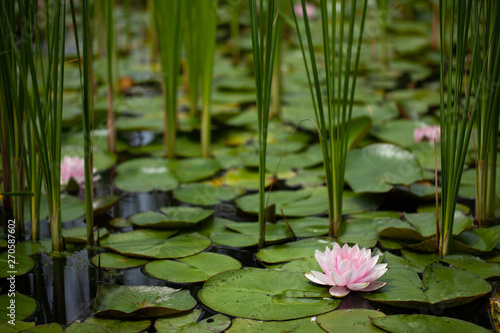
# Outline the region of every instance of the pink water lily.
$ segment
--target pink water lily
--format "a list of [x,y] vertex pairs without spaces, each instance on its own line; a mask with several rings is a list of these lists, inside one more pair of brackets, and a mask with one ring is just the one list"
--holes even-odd
[[[84,159],[77,157],[64,156],[61,162],[60,179],[60,185],[67,185],[70,179],[73,178],[79,185],[83,185],[85,182],[85,168]],[[93,181],[94,180],[98,180],[98,177],[94,177]],[[94,173],[96,170],[94,167]]]
[[415,129],[413,134],[414,136],[414,141],[416,142],[420,142],[424,139],[427,139],[431,142],[440,142],[440,127],[441,126],[438,125],[434,126],[429,126],[418,128]]
[[329,292],[332,296],[339,297],[344,297],[351,291],[373,291],[381,288],[387,284],[383,282],[375,282],[387,271],[386,264],[377,264],[379,256],[371,256],[371,250],[364,248],[360,250],[357,244],[351,248],[346,244],[341,248],[338,243],[335,243],[331,251],[327,246],[324,253],[316,249],[315,257],[323,272],[314,271],[305,274],[306,278],[318,284],[331,286]]
[[[312,4],[308,2],[307,1],[305,5],[307,17],[310,19],[314,18],[316,15],[316,7]],[[303,18],[304,16],[303,8],[301,3],[296,3],[294,6],[294,10],[297,16],[298,17]]]

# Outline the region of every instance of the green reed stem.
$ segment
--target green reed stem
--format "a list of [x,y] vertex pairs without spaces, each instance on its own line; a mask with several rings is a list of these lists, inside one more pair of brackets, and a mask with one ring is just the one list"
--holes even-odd
[[[364,25],[366,14],[367,0],[362,0],[362,15],[358,32],[357,41],[354,37],[357,0],[351,1],[351,9],[347,29],[347,39],[344,44],[346,17],[345,13],[346,1],[342,0],[340,4],[340,13],[337,13],[336,2],[332,2],[330,10],[333,16],[330,35],[330,23],[328,15],[328,1],[321,0],[320,4],[323,45],[323,55],[325,64],[326,82],[326,102],[323,98],[320,77],[313,45],[310,25],[308,17],[304,15],[303,23],[305,31],[305,43],[304,41],[298,19],[294,12],[294,19],[308,79],[316,120],[318,125],[326,179],[329,208],[329,236],[337,236],[342,220],[342,207],[345,167],[348,145],[349,125],[351,118]],[[306,13],[306,0],[301,0],[302,10]],[[293,0],[290,1],[293,8]]]
[[267,5],[264,9],[264,1],[260,0],[259,6],[260,10],[260,17],[257,16],[257,0],[249,0],[249,5],[251,28],[255,84],[256,84],[256,94],[259,135],[259,224],[259,240],[258,245],[261,249],[265,244],[265,173],[267,142],[268,123],[271,99],[272,79],[277,36],[278,26],[274,19],[281,20],[277,14],[279,10],[279,0],[271,0],[267,1]]

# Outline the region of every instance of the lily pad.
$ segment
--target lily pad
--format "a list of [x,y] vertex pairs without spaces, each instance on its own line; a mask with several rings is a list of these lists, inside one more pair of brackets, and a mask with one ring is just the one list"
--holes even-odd
[[131,258],[119,254],[113,253],[102,253],[95,256],[91,259],[92,263],[97,267],[120,269],[135,267],[141,266],[149,262],[148,260]]
[[210,277],[221,272],[228,270],[238,269],[242,267],[241,263],[237,260],[225,255],[215,253],[203,252],[196,255],[176,260],[166,260],[156,261],[149,263],[144,267],[144,271],[153,277],[175,283],[193,283],[206,281]]
[[[80,227],[66,228],[62,229],[63,238],[65,242],[70,243],[87,243],[87,227]],[[101,228],[98,230],[94,230],[94,239],[98,239],[106,237],[110,232],[105,228]]]
[[175,189],[173,193],[176,199],[182,202],[194,205],[210,206],[219,204],[223,201],[229,201],[244,193],[244,191],[240,189],[223,186],[214,186],[202,183],[191,183],[179,188]]
[[[265,235],[266,242],[275,242],[285,240],[292,237],[292,233],[287,226],[283,220],[281,223],[266,223],[265,229],[266,237]],[[227,228],[238,233],[255,237],[258,239],[259,230],[258,223],[254,222],[237,222],[226,220],[223,223],[225,226]]]
[[165,318],[161,318],[156,321],[154,326],[157,332],[179,332],[190,333],[207,332],[216,333],[225,331],[231,324],[231,319],[221,314],[217,314],[208,318],[202,320],[198,322],[198,317],[199,319],[203,311],[199,310],[192,310],[194,311],[184,314],[180,314]]
[[327,288],[317,287],[307,282],[302,273],[251,268],[228,271],[215,275],[206,281],[203,288],[199,293],[200,300],[207,306],[221,313],[244,318],[264,320],[286,320],[306,317],[330,311],[337,307],[340,301],[330,298]]
[[168,167],[175,173],[180,182],[185,183],[191,182],[207,178],[213,175],[219,171],[221,167],[219,163],[215,160],[211,158],[191,158],[193,159],[176,160],[172,160],[167,162]]
[[328,332],[339,332],[343,331],[346,332],[353,331],[357,333],[384,332],[383,330],[379,329],[371,324],[370,320],[374,318],[384,317],[386,315],[379,311],[366,309],[350,309],[346,310],[338,310],[326,313],[318,316],[316,321],[321,328]]
[[478,257],[473,256],[464,254],[452,254],[444,257],[442,260],[451,265],[458,268],[463,269],[484,279],[495,277],[500,277],[500,264],[496,263],[489,263],[485,261]]
[[320,238],[309,238],[293,242],[289,242],[281,245],[273,245],[266,247],[259,251],[256,255],[259,260],[266,263],[278,263],[298,259],[314,257],[315,250],[319,250],[324,251],[327,246],[331,249],[335,242],[332,238],[322,237]]
[[[250,171],[245,168],[238,168],[227,171],[223,178],[223,182],[225,185],[252,190],[258,190],[259,186],[259,176],[258,172]],[[274,178],[272,174],[266,174],[265,185],[266,188],[270,186],[274,182]]]
[[148,329],[151,324],[150,320],[136,321],[127,321],[108,319],[89,317],[83,323],[95,325],[103,328],[106,332],[111,333],[137,333],[142,332]]
[[179,258],[189,256],[201,252],[210,246],[211,243],[209,239],[197,233],[186,234],[170,238],[168,238],[177,232],[175,231],[138,230],[129,232],[116,234],[112,234],[101,243],[101,245],[124,255],[141,258],[151,258],[158,259]]
[[428,333],[455,332],[485,333],[490,331],[484,328],[469,322],[453,318],[419,314],[404,314],[402,315],[391,315],[383,317],[373,318],[371,320],[374,325],[386,331],[397,333],[425,332]]
[[[17,321],[21,321],[28,317],[34,313],[37,307],[37,302],[32,298],[16,292],[13,298],[6,294],[0,295],[0,323],[8,322],[9,320],[14,319]],[[12,301],[14,301],[14,317],[10,317],[11,309],[8,307],[12,307]]]
[[461,305],[472,301],[490,292],[491,288],[490,284],[474,275],[465,271],[454,268],[431,264],[425,268],[421,281],[419,277],[418,273],[411,269],[396,268],[388,270],[379,280],[388,284],[378,291],[370,293],[363,293],[363,297],[370,300],[402,307],[411,308],[417,308],[423,306],[428,306],[429,304],[450,307]]
[[15,325],[9,324],[11,323],[5,322],[0,324],[0,331],[4,333],[14,333],[27,331],[29,329],[35,326],[35,322],[26,322],[18,320],[15,320]]
[[115,183],[116,187],[124,191],[133,192],[149,192],[154,190],[163,191],[169,191],[175,189],[178,185],[178,180],[167,165],[167,160],[163,159],[145,158],[139,158],[122,163],[116,168],[117,176],[115,179]]
[[329,229],[329,219],[320,217],[302,217],[304,218],[288,219],[288,223],[289,223],[294,232],[297,237],[305,237],[322,236],[327,234]]
[[247,247],[254,246],[258,244],[258,236],[251,234],[244,234],[236,232],[226,228],[225,223],[228,222],[232,222],[231,220],[220,218],[214,218],[212,223],[211,230],[209,230],[207,234],[214,243],[219,245],[223,245],[231,247]]
[[96,217],[100,216],[104,214],[120,199],[119,196],[115,195],[106,195],[95,198],[94,197],[93,203],[94,217]]
[[35,326],[23,332],[42,333],[63,333],[64,331],[63,327],[60,324],[56,323],[49,323],[51,324],[47,324]]
[[392,187],[392,185],[408,185],[414,182],[422,179],[423,171],[418,161],[413,154],[399,147],[389,144],[373,144],[364,148],[351,151],[347,157],[345,178],[355,193],[366,192],[388,192]]
[[307,317],[307,318],[296,319],[284,321],[265,321],[237,318],[233,319],[231,326],[225,331],[229,333],[249,333],[260,332],[264,333],[285,332],[297,332],[320,333],[324,332],[316,323],[312,318]]
[[455,238],[455,242],[454,246],[463,251],[461,252],[467,251],[473,254],[483,254],[492,251],[498,243],[499,241],[498,233],[494,230],[490,228],[474,228],[462,233]]
[[370,248],[375,246],[377,242],[378,238],[377,233],[375,229],[375,224],[374,220],[362,219],[355,220],[346,220],[341,223],[340,228],[338,240],[342,242],[347,243],[357,244],[361,247],[365,247]]
[[2,267],[2,270],[0,270],[0,278],[4,278],[9,277],[12,275],[18,276],[23,275],[31,271],[35,266],[35,261],[30,257],[26,255],[19,253],[14,254],[16,255],[9,255],[7,251],[0,254],[0,267]]
[[111,284],[99,285],[95,302],[93,309],[93,313],[98,317],[103,317],[119,319],[124,318],[147,318],[164,316],[190,310],[196,305],[196,301],[190,294],[188,290],[184,290],[158,286],[122,286]]
[[212,210],[204,209],[196,207],[179,206],[177,207],[161,207],[161,213],[150,211],[140,212],[130,217],[129,221],[136,226],[148,228],[183,228],[192,226],[212,215],[214,211]]
[[106,329],[96,325],[87,323],[75,322],[68,327],[63,331],[66,333],[105,333],[109,332]]

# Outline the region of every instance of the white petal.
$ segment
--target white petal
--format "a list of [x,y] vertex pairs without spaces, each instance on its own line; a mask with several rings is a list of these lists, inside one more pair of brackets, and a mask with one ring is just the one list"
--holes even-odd
[[306,278],[315,283],[323,285],[332,285],[333,283],[333,281],[326,275],[322,273],[315,271],[311,271],[313,272],[306,273],[304,274]]
[[372,282],[366,287],[358,291],[366,292],[373,291],[374,291],[379,289],[385,286],[388,283],[382,282],[378,282]]
[[347,285],[346,284],[346,282],[342,276],[338,274],[334,271],[330,271],[330,275],[333,282],[332,285],[343,286]]
[[369,286],[371,284],[367,282],[365,283],[356,283],[348,284],[346,287],[351,290],[356,291],[361,290]]
[[334,286],[329,289],[329,293],[333,296],[338,297],[343,297],[347,295],[350,291],[348,288],[340,286]]

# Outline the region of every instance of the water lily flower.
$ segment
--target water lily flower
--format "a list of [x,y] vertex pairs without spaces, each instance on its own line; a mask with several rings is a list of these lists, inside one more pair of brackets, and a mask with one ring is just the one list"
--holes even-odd
[[331,251],[327,246],[324,253],[316,249],[315,257],[323,272],[314,271],[305,274],[306,278],[318,284],[331,286],[329,292],[332,296],[339,297],[344,297],[351,291],[373,291],[382,288],[387,283],[374,281],[383,275],[387,271],[386,264],[377,264],[379,255],[371,257],[371,250],[364,248],[360,250],[357,244],[351,248],[346,244],[341,248],[338,243],[335,243]]
[[432,142],[436,141],[437,142],[441,141],[440,140],[440,127],[441,126],[438,125],[434,126],[429,126],[418,128],[415,129],[413,134],[415,143],[416,142],[420,142],[425,138]]
[[[311,19],[315,17],[316,15],[316,8],[313,4],[306,2],[305,6],[307,15],[308,18]],[[297,16],[298,17],[303,18],[304,16],[302,5],[300,2],[299,2],[294,5],[294,10]]]
[[[61,162],[60,179],[60,185],[67,185],[72,177],[79,185],[83,185],[85,182],[85,168],[84,159],[77,157],[64,156]],[[96,170],[94,167],[94,173]],[[98,180],[95,178],[94,176],[94,180]]]

